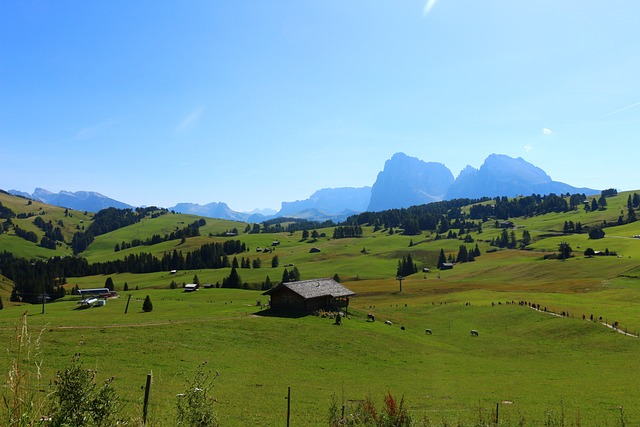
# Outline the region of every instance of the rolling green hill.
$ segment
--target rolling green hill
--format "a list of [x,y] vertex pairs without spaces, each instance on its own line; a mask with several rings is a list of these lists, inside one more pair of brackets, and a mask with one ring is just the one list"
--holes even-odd
[[[325,425],[332,394],[355,402],[369,396],[378,401],[389,391],[405,398],[416,425],[479,425],[490,422],[497,401],[514,401],[501,409],[501,425],[639,425],[637,370],[625,368],[640,349],[640,339],[618,333],[597,322],[619,322],[620,329],[636,336],[640,330],[640,237],[640,221],[604,228],[605,238],[591,240],[587,233],[563,233],[568,220],[588,228],[614,223],[626,215],[629,192],[607,198],[607,209],[587,213],[582,207],[570,212],[511,218],[516,249],[495,246],[505,231],[494,217],[482,221],[482,232],[422,233],[405,237],[401,229],[363,224],[361,237],[333,239],[333,227],[316,230],[321,238],[303,240],[301,231],[252,234],[244,233],[246,224],[206,218],[198,236],[116,251],[115,245],[173,232],[201,219],[193,215],[163,214],[98,236],[82,255],[91,263],[103,263],[146,252],[159,258],[175,251],[186,254],[207,244],[238,239],[248,248],[235,257],[261,261],[261,267],[237,269],[249,289],[204,289],[191,295],[180,291],[181,283],[221,283],[231,269],[183,269],[172,275],[169,271],[67,277],[66,288],[102,287],[110,277],[121,297],[100,308],[76,310],[78,298],[70,295],[43,308],[7,301],[12,283],[2,275],[0,292],[5,308],[0,313],[2,339],[8,340],[21,313],[28,309],[31,331],[40,329],[44,378],[50,377],[78,351],[105,376],[116,376],[128,413],[139,414],[140,388],[148,371],[155,373],[151,415],[158,426],[171,413],[186,374],[205,359],[221,374],[214,387],[221,425],[281,425],[287,386],[292,386],[295,425]],[[329,320],[314,316],[295,318],[270,316],[256,304],[266,298],[257,290],[267,276],[275,283],[294,265],[304,278],[339,276],[343,284],[357,293],[350,307],[351,317],[339,328]],[[74,233],[91,223],[93,214],[72,212],[0,193],[2,205],[28,216],[11,222],[42,237],[43,233],[33,223],[34,214],[55,224],[62,220],[65,243],[50,251],[15,235],[11,228],[0,236],[0,249],[21,257],[45,260],[52,256],[72,256],[69,244]],[[456,263],[452,270],[437,270],[439,253],[455,258],[461,245],[481,250],[473,262]],[[410,254],[419,271],[404,278],[402,293],[395,275],[399,259]],[[560,244],[568,244],[574,252],[565,260],[548,256],[559,253]],[[152,313],[141,313],[141,300],[149,294],[155,305]],[[532,236],[529,246],[519,249],[525,230]],[[366,321],[368,312],[394,325]],[[609,255],[584,256],[586,248]],[[469,329],[479,329],[479,339],[469,338]],[[123,315],[129,294],[132,300],[129,314]],[[278,256],[279,266],[272,267],[273,257]],[[425,327],[433,330],[433,336],[425,336]],[[239,235],[224,235],[235,228]]]

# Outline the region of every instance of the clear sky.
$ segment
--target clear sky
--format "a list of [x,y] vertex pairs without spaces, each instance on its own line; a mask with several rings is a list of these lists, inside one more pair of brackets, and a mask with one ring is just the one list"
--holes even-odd
[[522,158],[545,170],[555,180],[581,187],[640,189],[640,0],[483,0],[349,0],[117,1],[32,0],[3,2],[0,12],[0,189],[32,192],[37,186],[52,191],[95,191],[129,204],[169,207],[181,202],[225,202],[233,209],[280,208],[280,202],[305,199],[320,188],[371,186],[388,158],[400,151],[423,160],[444,163],[456,176],[468,164],[477,168],[492,152]]

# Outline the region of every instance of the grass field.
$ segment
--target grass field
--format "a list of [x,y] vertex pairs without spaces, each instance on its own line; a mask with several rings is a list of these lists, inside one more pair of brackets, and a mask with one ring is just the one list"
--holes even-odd
[[[350,306],[350,317],[339,327],[326,317],[275,317],[256,305],[268,298],[253,290],[203,289],[192,294],[169,288],[171,282],[190,283],[197,274],[200,283],[220,283],[230,269],[183,271],[68,278],[67,287],[102,287],[109,276],[122,297],[108,301],[105,307],[77,310],[77,296],[42,307],[8,303],[11,282],[0,276],[0,292],[5,308],[0,311],[0,339],[8,344],[22,313],[27,310],[31,333],[42,333],[39,354],[43,376],[39,388],[45,394],[56,371],[68,365],[74,353],[80,353],[85,366],[98,369],[100,379],[115,376],[114,385],[125,401],[124,411],[132,417],[140,417],[147,373],[153,373],[150,413],[152,426],[172,425],[177,395],[183,390],[185,381],[203,361],[220,374],[215,383],[216,411],[222,426],[285,425],[287,387],[291,386],[291,425],[326,425],[332,396],[346,403],[372,397],[379,405],[389,390],[396,398],[403,397],[417,425],[492,425],[496,404],[507,400],[514,403],[500,405],[500,425],[548,425],[607,426],[640,425],[640,371],[633,366],[640,348],[640,339],[626,336],[589,319],[593,315],[636,335],[640,329],[640,242],[640,222],[606,229],[605,239],[590,240],[587,235],[561,235],[565,220],[592,225],[616,219],[626,204],[626,193],[610,199],[608,210],[591,213],[576,212],[515,219],[517,237],[529,229],[535,241],[525,250],[494,250],[488,243],[501,234],[491,221],[483,224],[483,234],[471,233],[483,254],[472,263],[457,264],[452,271],[434,270],[440,248],[454,256],[462,242],[456,239],[437,239],[435,235],[403,236],[365,227],[363,238],[302,240],[301,233],[243,234],[236,237],[250,248],[238,257],[261,258],[262,269],[238,269],[243,281],[257,285],[267,277],[279,283],[286,264],[298,266],[303,278],[340,276],[344,285],[357,293]],[[117,243],[169,232],[192,222],[199,217],[170,214],[99,236],[84,255],[92,262],[111,260],[143,250],[159,256],[174,250],[187,252],[205,243],[225,240],[217,235],[235,227],[242,231],[245,224],[208,219],[200,237],[114,252]],[[0,235],[1,248],[36,258],[65,254],[66,249],[46,250],[8,233]],[[405,277],[401,293],[394,273],[399,259],[410,253],[419,268],[430,267],[432,271]],[[60,215],[69,232],[91,218],[75,211],[69,220],[62,209],[42,206],[48,215]],[[564,261],[543,259],[563,242],[569,243],[576,255]],[[3,205],[28,212],[41,206],[0,194]],[[508,302],[526,301],[568,316],[560,317]],[[584,257],[587,248],[615,252],[616,256]],[[152,313],[142,313],[142,299],[149,294],[154,306]],[[270,254],[255,249],[270,247],[273,240],[281,242]],[[277,254],[281,266],[271,269],[271,258]],[[367,313],[375,313],[376,322],[366,322]],[[469,330],[478,329],[480,337],[470,337]],[[317,230],[331,237],[332,228]],[[129,294],[131,298],[128,314],[124,314]],[[310,247],[319,247],[322,252],[310,253]]]
[[[631,363],[640,349],[640,341],[579,317],[561,318],[505,302],[520,295],[513,291],[462,290],[456,284],[432,288],[408,280],[401,295],[392,283],[362,281],[351,287],[362,294],[351,301],[351,317],[338,327],[329,319],[312,316],[297,318],[271,316],[256,306],[256,301],[265,298],[257,291],[207,289],[187,294],[178,290],[133,290],[128,314],[124,314],[127,297],[111,300],[103,307],[75,311],[76,301],[49,303],[42,315],[40,306],[28,306],[31,332],[42,331],[41,354],[44,390],[57,369],[67,365],[74,353],[80,353],[86,366],[97,369],[104,378],[112,375],[132,417],[140,413],[146,374],[154,373],[150,414],[154,425],[166,425],[185,380],[203,360],[220,373],[214,389],[221,425],[282,425],[285,419],[287,386],[292,388],[292,425],[324,425],[332,394],[347,400],[358,400],[370,396],[380,401],[388,390],[398,397],[403,395],[414,419],[477,422],[482,413],[489,420],[496,403],[505,400],[515,402],[501,411],[502,422],[542,425],[549,412],[558,416],[563,410],[568,424],[581,419],[581,425],[617,425],[621,405],[629,426],[640,421],[640,413],[635,404],[640,397],[639,372]],[[24,306],[1,310],[2,338],[7,342]],[[590,298],[592,304],[604,298],[613,304],[620,296],[616,291],[602,291]],[[141,312],[141,299],[149,294],[155,306],[152,313]],[[579,306],[579,298],[567,297],[565,306]],[[377,322],[366,322],[367,312],[376,313]],[[479,338],[469,336],[470,329],[480,330]],[[425,335],[425,328],[431,328],[433,335]],[[532,294],[544,301],[544,294]],[[380,320],[392,320],[392,327]]]

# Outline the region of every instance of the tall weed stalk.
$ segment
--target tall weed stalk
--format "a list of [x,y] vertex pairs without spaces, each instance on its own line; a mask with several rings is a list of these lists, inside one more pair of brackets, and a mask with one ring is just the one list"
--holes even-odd
[[20,324],[16,325],[14,333],[10,340],[7,350],[10,365],[2,395],[2,418],[6,421],[2,424],[9,427],[25,427],[41,425],[42,421],[42,412],[45,399],[38,395],[36,388],[41,378],[40,367],[42,363],[37,360],[41,336],[44,329],[35,337],[29,332],[27,321],[27,311],[22,315]]

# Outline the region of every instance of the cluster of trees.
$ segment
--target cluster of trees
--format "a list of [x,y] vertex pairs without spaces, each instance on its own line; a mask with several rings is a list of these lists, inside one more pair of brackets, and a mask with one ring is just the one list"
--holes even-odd
[[14,258],[11,253],[4,251],[0,256],[0,271],[8,278],[14,282],[14,288],[10,297],[11,301],[22,301],[32,303],[41,302],[43,295],[52,300],[62,297],[66,295],[63,286],[66,282],[66,275],[57,269],[53,268],[49,268],[48,263],[43,261],[32,262],[22,258]]
[[46,222],[38,215],[33,221],[34,225],[35,225],[44,232],[44,235],[40,241],[40,246],[50,249],[55,250],[57,246],[57,242],[64,242],[64,237],[60,227],[64,225],[61,220],[58,222],[58,226],[54,226],[51,221]]
[[597,199],[594,197],[589,204],[589,202],[585,202],[584,204],[584,208],[585,212],[594,212],[600,210],[605,210],[607,206],[607,202],[605,197],[604,196],[599,196],[601,197]]
[[246,269],[255,268],[253,269],[261,268],[262,264],[262,262],[260,258],[256,258],[251,261],[249,257],[245,258],[246,257],[242,257],[239,264],[238,265],[238,261],[236,257],[234,257],[232,263],[232,267],[237,268],[241,268]]
[[16,214],[10,208],[6,207],[0,202],[0,219],[7,219],[16,217]]
[[345,225],[343,226],[339,226],[334,228],[333,239],[350,238],[358,238],[362,236],[363,232],[361,225]]
[[594,227],[589,230],[589,238],[592,239],[600,239],[605,237],[605,231],[600,227]]
[[[505,248],[514,249],[518,247],[518,241],[514,230],[508,231],[504,227],[499,237],[491,239],[490,246],[496,246],[500,248]],[[531,243],[531,236],[529,230],[523,230],[522,234],[522,238],[520,241],[520,248],[523,248],[527,246]]]
[[398,264],[396,273],[396,277],[403,277],[408,276],[417,272],[418,271],[417,266],[413,261],[411,254],[406,254],[408,255],[402,257],[402,259],[398,261]]
[[22,238],[28,241],[36,243],[38,242],[38,236],[35,232],[31,231],[24,230],[17,225],[14,226],[14,231],[16,235],[17,236]]
[[485,221],[493,217],[504,220],[515,217],[541,215],[549,213],[565,213],[571,210],[577,209],[586,199],[586,194],[575,194],[557,195],[552,193],[548,195],[543,196],[535,194],[530,196],[521,197],[510,199],[507,197],[496,197],[491,204],[477,204],[470,207],[470,217],[473,219],[481,219]]
[[405,230],[405,234],[415,235],[423,231],[437,231],[445,233],[451,228],[451,222],[457,219],[463,219],[466,217],[460,208],[471,204],[489,201],[489,198],[475,199],[464,198],[432,203],[400,209],[392,209],[379,212],[366,212],[349,217],[345,223],[351,225],[365,225],[374,226],[374,230],[398,228]]
[[264,221],[260,224],[256,223],[252,224],[248,224],[245,228],[245,233],[255,234],[264,233],[277,233],[284,232],[293,233],[297,231],[331,227],[336,224],[331,220],[321,221],[313,221],[305,219],[284,217],[280,217],[273,219]]
[[40,242],[40,246],[48,249],[55,250],[57,247],[57,242],[54,240],[46,236],[43,236]]
[[290,271],[286,268],[284,269],[282,278],[281,283],[285,283],[299,281],[301,278],[300,273],[297,267],[293,266]]
[[[222,280],[222,288],[248,288],[249,284],[243,282],[235,266],[233,266],[229,275]],[[296,266],[291,269],[292,270],[284,269],[281,283],[291,282],[300,280],[300,274]],[[260,285],[260,290],[268,290],[277,285],[277,283],[271,281],[270,277],[267,275],[264,281]]]
[[310,236],[313,241],[315,241],[321,237],[326,237],[326,233],[319,233],[317,230],[313,229],[310,234],[309,232],[310,231],[306,229],[302,231],[302,240],[307,240]]
[[58,223],[58,227],[53,225],[52,221],[45,222],[39,215],[33,221],[34,225],[44,232],[45,236],[52,240],[64,242],[64,238],[60,227],[64,226],[61,220]]
[[565,242],[561,242],[559,245],[559,257],[564,260],[572,256],[572,251],[573,251],[569,243]]
[[452,262],[462,263],[467,262],[471,262],[475,261],[475,258],[481,255],[481,251],[476,243],[475,248],[468,249],[466,245],[460,245],[458,253],[454,261]]
[[148,253],[131,254],[120,260],[92,264],[93,270],[101,271],[93,274],[109,274],[123,272],[143,273],[161,271],[193,269],[207,269],[228,268],[232,266],[228,256],[246,252],[246,245],[238,240],[229,240],[221,243],[217,242],[206,244],[195,250],[184,255],[175,249],[171,254],[166,254],[160,259]]
[[460,245],[457,255],[454,258],[453,254],[446,255],[443,248],[441,249],[439,254],[437,266],[440,270],[445,263],[460,263],[471,262],[475,261],[475,258],[480,256],[481,252],[477,244],[476,244],[474,248],[469,248],[465,245]]
[[164,235],[164,237],[156,234],[151,237],[144,240],[139,239],[135,239],[128,243],[123,241],[121,244],[116,244],[114,252],[140,246],[149,246],[172,240],[181,239],[187,239],[185,238],[200,236],[200,232],[199,228],[207,224],[204,219],[199,219],[185,227]]
[[583,232],[583,228],[581,222],[574,223],[573,221],[565,221],[564,223],[563,232],[566,233],[575,233],[580,234]]

